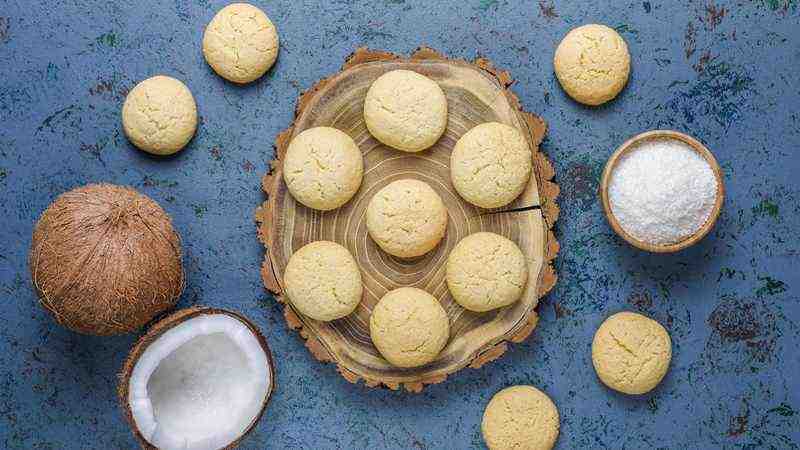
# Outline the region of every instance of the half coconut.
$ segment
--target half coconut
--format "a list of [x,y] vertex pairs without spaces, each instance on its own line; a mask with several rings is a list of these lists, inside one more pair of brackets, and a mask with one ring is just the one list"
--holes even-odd
[[134,433],[144,448],[195,450],[214,450],[235,447],[241,439],[253,429],[263,413],[274,389],[274,367],[270,351],[265,340],[255,326],[244,317],[226,310],[206,308],[192,308],[179,311],[158,322],[135,345],[124,366],[119,387],[119,397]]

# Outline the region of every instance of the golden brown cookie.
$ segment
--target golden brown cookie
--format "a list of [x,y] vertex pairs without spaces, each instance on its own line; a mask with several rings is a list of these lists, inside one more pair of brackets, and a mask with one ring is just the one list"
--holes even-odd
[[373,343],[383,356],[392,364],[399,367],[415,367],[424,365],[434,360],[447,343],[449,336],[449,320],[444,310],[436,298],[421,289],[404,287],[391,291],[384,295],[375,307],[370,318],[370,333]]
[[136,147],[151,154],[162,155],[174,154],[183,148],[193,137],[197,127],[197,108],[192,94],[186,85],[177,79],[168,76],[158,75],[140,82],[128,93],[122,109],[122,122],[125,135]]
[[456,190],[467,202],[483,208],[495,208],[507,205],[520,195],[529,181],[532,165],[532,153],[525,138],[517,129],[501,123],[491,122],[481,124],[471,129],[458,140],[451,154],[451,179]]
[[572,29],[563,39],[557,48],[554,57],[554,67],[556,75],[562,87],[574,100],[587,105],[600,105],[616,97],[626,84],[630,73],[630,55],[625,41],[615,30],[604,25],[589,24]]
[[494,395],[485,410],[481,426],[485,443],[490,450],[549,450],[555,445],[559,432],[559,414],[555,405],[546,394],[531,386],[519,385],[504,389]]
[[316,320],[329,321],[344,317],[353,312],[361,300],[363,291],[362,280],[358,266],[351,254],[345,247],[331,241],[316,241],[302,247],[291,256],[284,274],[285,291],[291,304],[302,314]]
[[237,83],[248,83],[261,77],[276,61],[279,48],[279,40],[276,28],[265,13],[255,6],[244,3],[233,3],[221,9],[207,26],[203,38],[203,52],[205,59],[217,74],[230,81]]
[[369,131],[377,140],[388,146],[407,152],[419,152],[432,146],[443,134],[447,125],[447,100],[440,86],[429,78],[416,72],[407,70],[394,70],[381,76],[373,82],[366,95],[364,107],[364,120]]
[[379,190],[370,201],[366,213],[366,222],[369,235],[386,253],[403,258],[411,258],[423,255],[437,246],[445,234],[448,218],[447,211],[441,198],[427,183],[413,179],[402,179],[393,182]]
[[611,316],[602,323],[595,335],[592,345],[592,361],[598,376],[603,383],[614,390],[629,394],[642,394],[648,392],[657,386],[666,374],[671,360],[671,340],[667,331],[657,322],[640,314],[629,312],[621,312]]
[[283,164],[283,177],[293,198],[309,208],[326,211],[340,207],[352,198],[361,185],[363,173],[363,159],[361,151],[351,137],[338,129],[327,127],[315,127],[303,131],[293,139],[287,149]]
[[446,280],[449,290],[456,302],[466,309],[477,312],[483,312],[509,305],[517,301],[524,291],[529,276],[524,254],[514,242],[498,234],[487,232],[478,232],[465,237],[454,247],[449,256],[446,267]]

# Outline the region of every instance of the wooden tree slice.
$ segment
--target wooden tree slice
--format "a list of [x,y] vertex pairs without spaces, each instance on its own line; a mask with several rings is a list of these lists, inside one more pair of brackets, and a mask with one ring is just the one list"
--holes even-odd
[[[363,300],[353,315],[326,324],[302,316],[285,303],[285,317],[289,327],[299,331],[313,355],[321,361],[336,363],[342,376],[353,383],[362,378],[368,386],[384,385],[419,392],[425,384],[441,382],[450,374],[467,366],[476,368],[503,355],[508,342],[522,342],[532,331],[539,319],[535,310],[539,298],[553,287],[557,278],[551,264],[559,249],[551,229],[559,213],[555,200],[560,189],[552,181],[554,168],[538,148],[547,128],[542,118],[521,110],[517,97],[508,89],[513,81],[507,72],[496,70],[488,60],[480,59],[473,63],[448,59],[429,48],[421,48],[408,58],[361,48],[345,62],[342,71],[320,82],[299,97],[294,124],[278,136],[273,170],[261,180],[268,199],[256,212],[259,237],[268,250],[261,271],[265,286],[283,303],[283,272],[292,253],[309,242],[329,239],[347,247],[360,265],[365,289]],[[487,121],[504,122],[523,131],[534,153],[534,173],[528,186],[516,201],[501,210],[483,210],[462,201],[450,182],[449,162],[451,151],[459,137],[474,126]],[[432,148],[420,153],[405,153],[385,147],[370,136],[363,120],[363,102],[370,84],[383,73],[394,69],[411,69],[438,81],[448,98],[449,120],[445,135]],[[302,131],[317,126],[331,126],[350,134],[364,154],[365,172],[361,188],[351,201],[335,211],[319,212],[300,205],[289,195],[281,173],[281,162],[291,139]],[[450,296],[445,281],[445,261],[451,249],[462,238],[477,231],[491,231],[510,238],[518,244],[529,262],[530,280],[522,299],[513,305],[489,313],[475,313],[464,310]],[[364,217],[367,204],[375,192],[392,181],[413,177],[427,182],[439,193],[449,210],[448,232],[440,245],[426,255],[410,261],[397,259],[381,251],[368,235]],[[372,308],[386,292],[402,286],[414,286],[425,290],[439,299],[451,319],[451,340],[435,361],[421,368],[403,369],[388,365],[371,342],[368,323]]]

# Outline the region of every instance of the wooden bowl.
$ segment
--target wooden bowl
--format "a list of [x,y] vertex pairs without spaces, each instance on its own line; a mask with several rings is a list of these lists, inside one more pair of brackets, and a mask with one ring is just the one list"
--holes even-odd
[[[518,99],[507,88],[513,82],[506,72],[497,71],[486,59],[472,63],[447,59],[429,49],[420,49],[407,59],[390,53],[360,49],[349,58],[342,71],[320,82],[299,98],[294,124],[277,138],[274,171],[261,181],[269,199],[256,211],[259,237],[267,248],[262,274],[266,287],[285,303],[285,317],[290,327],[299,330],[315,358],[336,363],[340,374],[353,383],[362,378],[370,386],[385,385],[396,390],[401,385],[411,391],[420,391],[424,384],[436,383],[465,366],[477,367],[500,356],[506,350],[506,341],[519,342],[528,336],[538,321],[535,309],[539,298],[551,289],[557,280],[551,262],[559,249],[551,229],[559,211],[554,201],[559,189],[551,180],[555,172],[545,156],[537,150],[547,128],[539,117],[520,111]],[[482,210],[463,201],[451,184],[449,165],[451,151],[458,138],[477,124],[494,120],[519,128],[529,141],[534,159],[534,173],[528,186],[517,200],[502,210]],[[370,84],[385,72],[397,69],[412,69],[439,82],[448,98],[449,120],[445,135],[430,149],[417,153],[400,152],[382,145],[369,134],[363,120],[363,102]],[[290,140],[302,131],[315,126],[331,126],[350,134],[364,155],[365,171],[361,188],[348,203],[334,211],[322,212],[303,207],[291,197],[281,174],[282,160]],[[477,231],[493,231],[517,242],[529,263],[529,283],[520,301],[511,306],[480,314],[464,310],[451,298],[444,279],[444,267],[449,252],[460,239]],[[394,180],[411,177],[427,182],[441,196],[449,211],[447,234],[438,247],[423,256],[410,260],[395,258],[380,250],[367,234],[364,217],[367,204],[376,191]],[[315,240],[332,240],[348,248],[360,266],[365,293],[356,312],[342,319],[324,323],[300,315],[283,297],[283,274],[290,255],[300,247]],[[450,341],[435,361],[422,367],[407,369],[391,366],[371,343],[368,324],[372,309],[385,292],[406,285],[426,290],[441,302],[451,321]]]
[[[667,253],[680,251],[693,245],[707,235],[716,223],[724,201],[724,191],[723,176],[720,166],[711,152],[700,142],[692,137],[680,132],[669,130],[652,130],[634,136],[619,146],[609,159],[603,172],[600,187],[601,200],[605,215],[613,230],[626,241],[633,246],[642,250],[659,253]],[[644,141],[665,138],[675,139],[683,142],[705,159],[710,166],[715,176],[717,183],[717,190],[716,201],[710,215],[705,224],[692,235],[679,242],[665,245],[653,244],[641,241],[628,234],[621,226],[611,210],[608,191],[612,173],[621,158]]]

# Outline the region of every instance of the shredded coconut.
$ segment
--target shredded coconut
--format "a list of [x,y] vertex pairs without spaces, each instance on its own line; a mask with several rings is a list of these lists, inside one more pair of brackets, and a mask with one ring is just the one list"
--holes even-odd
[[645,141],[624,155],[613,170],[609,186],[609,201],[612,212],[622,228],[637,240],[657,245],[662,245],[678,243],[696,233],[708,220],[716,201],[717,191],[717,181],[710,165],[705,159],[686,144],[676,139],[664,138]]

